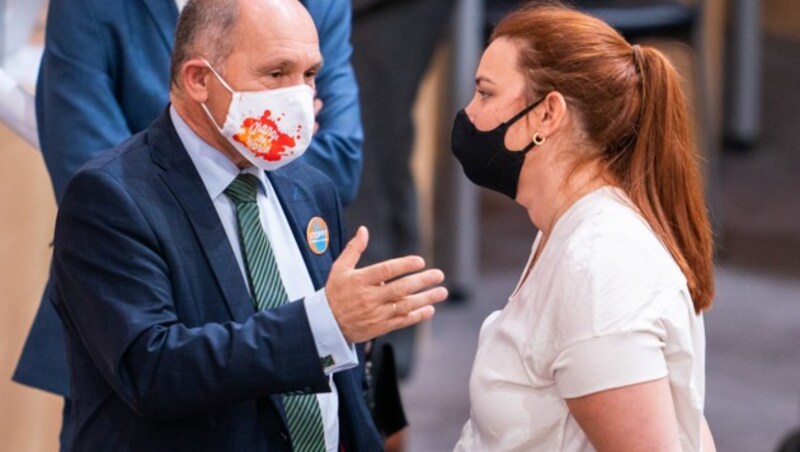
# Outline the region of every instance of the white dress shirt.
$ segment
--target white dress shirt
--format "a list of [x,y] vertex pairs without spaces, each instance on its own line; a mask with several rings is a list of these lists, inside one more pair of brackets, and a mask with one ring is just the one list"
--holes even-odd
[[331,392],[317,394],[325,428],[326,449],[330,452],[336,452],[338,447],[338,394],[331,374],[357,366],[358,360],[354,346],[346,342],[331,311],[324,290],[315,291],[300,250],[275,192],[264,172],[253,166],[241,171],[230,159],[201,139],[180,117],[171,105],[170,115],[178,135],[200,175],[218,213],[243,277],[245,285],[249,288],[247,273],[240,245],[235,205],[223,192],[240,173],[248,173],[257,177],[260,182],[257,197],[257,201],[262,226],[269,239],[282,281],[289,300],[305,299],[305,308],[320,357],[332,356],[334,364],[324,369],[329,378]]
[[189,0],[175,0],[176,5],[179,13],[180,13],[188,1]]

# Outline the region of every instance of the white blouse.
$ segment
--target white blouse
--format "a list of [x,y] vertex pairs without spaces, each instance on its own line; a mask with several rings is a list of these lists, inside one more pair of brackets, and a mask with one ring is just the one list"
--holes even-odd
[[[705,336],[702,315],[696,315],[682,271],[621,190],[605,186],[581,198],[559,218],[547,243],[532,269],[524,274],[504,309],[491,314],[482,325],[470,383],[471,417],[465,425],[455,451],[592,451],[593,447],[569,411],[565,400],[605,390],[668,377],[684,451],[700,451],[700,430],[704,399]],[[529,265],[542,237],[539,233],[534,243]]]

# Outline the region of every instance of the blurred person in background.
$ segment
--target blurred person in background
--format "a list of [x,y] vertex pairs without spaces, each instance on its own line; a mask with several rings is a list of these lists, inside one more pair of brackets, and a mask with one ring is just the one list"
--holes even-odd
[[452,134],[452,150],[471,182],[505,194],[525,208],[538,231],[527,265],[505,308],[490,315],[482,326],[470,381],[471,418],[465,423],[456,451],[713,450],[714,445],[704,417],[705,337],[702,312],[710,306],[714,295],[712,238],[685,101],[675,69],[665,56],[653,47],[632,45],[601,20],[556,4],[530,5],[518,9],[498,23],[477,70],[475,95],[469,105],[456,116]]
[[[450,17],[455,0],[353,0],[353,63],[359,84],[364,135],[364,165],[359,193],[346,212],[350,231],[363,224],[373,231],[378,231],[364,255],[364,263],[373,263],[395,256],[419,253],[421,249],[417,195],[411,171],[411,160],[415,134],[412,111],[419,87]],[[391,450],[404,450],[403,428],[407,425],[397,381],[411,375],[417,329],[409,328],[379,338],[370,346],[371,374],[374,384],[371,393],[377,425],[382,434],[388,437],[387,448]]]

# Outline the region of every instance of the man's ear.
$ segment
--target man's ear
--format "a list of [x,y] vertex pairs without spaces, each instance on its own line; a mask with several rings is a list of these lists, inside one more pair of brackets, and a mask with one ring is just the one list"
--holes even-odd
[[546,95],[545,99],[542,101],[543,111],[541,118],[540,127],[538,132],[545,137],[549,137],[564,127],[567,121],[567,107],[566,100],[562,94],[556,91],[552,91]]
[[208,89],[209,77],[213,75],[204,60],[198,59],[192,59],[186,61],[181,65],[180,72],[183,89],[187,96],[198,103],[206,102],[208,98]]

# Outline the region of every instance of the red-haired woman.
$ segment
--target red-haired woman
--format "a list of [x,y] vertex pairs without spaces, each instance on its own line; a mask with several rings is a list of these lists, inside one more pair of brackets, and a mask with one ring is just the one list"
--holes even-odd
[[714,450],[704,415],[704,330],[702,312],[710,306],[714,294],[711,234],[685,101],[675,69],[656,48],[632,45],[604,22],[562,6],[525,6],[499,22],[477,70],[475,97],[455,121],[451,145],[467,176],[478,185],[504,193],[526,208],[538,232],[528,264],[507,305],[484,321],[470,382],[471,416],[455,449],[459,451],[619,451]]

